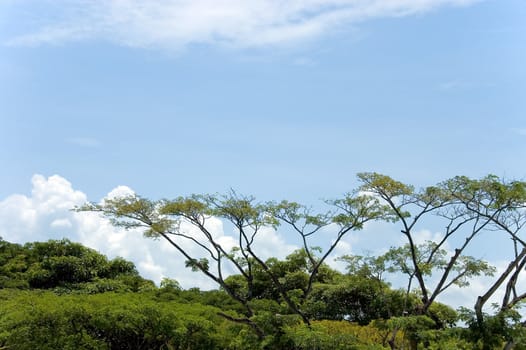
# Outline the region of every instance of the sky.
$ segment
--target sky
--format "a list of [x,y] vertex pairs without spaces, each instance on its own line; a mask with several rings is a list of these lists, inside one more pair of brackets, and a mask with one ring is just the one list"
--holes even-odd
[[[184,269],[181,258],[162,242],[145,240],[138,232],[122,232],[95,214],[71,213],[72,206],[131,191],[152,199],[169,198],[196,193],[222,193],[231,189],[264,200],[288,199],[314,206],[356,188],[357,172],[377,171],[420,188],[457,175],[480,177],[490,173],[510,179],[525,179],[526,133],[526,2],[519,0],[208,0],[4,0],[0,2],[0,166],[0,236],[9,241],[22,242],[67,237],[112,256],[122,256],[135,262],[143,275],[158,281],[164,276],[178,279],[184,287],[213,288],[211,283]],[[387,229],[379,224],[348,237],[337,253],[375,251],[401,240],[395,232],[385,239],[376,238]],[[259,244],[265,254],[283,257],[297,246],[297,242],[269,229]],[[220,220],[212,221],[215,232],[229,240]],[[422,238],[439,234],[432,227],[422,229]],[[504,266],[496,255],[493,263]]]

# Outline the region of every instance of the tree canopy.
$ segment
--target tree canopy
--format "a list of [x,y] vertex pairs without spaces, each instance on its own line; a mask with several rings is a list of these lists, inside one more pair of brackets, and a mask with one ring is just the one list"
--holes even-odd
[[[114,225],[126,228],[144,228],[145,237],[166,239],[186,260],[187,266],[211,279],[242,307],[242,317],[223,316],[229,320],[249,325],[261,340],[268,334],[256,321],[259,312],[255,306],[260,299],[271,299],[280,305],[279,310],[298,316],[307,327],[320,315],[328,319],[349,318],[362,323],[378,318],[402,317],[401,325],[406,324],[403,315],[414,315],[419,320],[429,319],[434,328],[444,327],[447,322],[436,313],[437,298],[449,288],[469,286],[472,280],[481,276],[494,277],[494,282],[473,303],[473,325],[483,329],[488,316],[483,312],[486,304],[498,290],[504,288],[504,297],[495,316],[506,315],[515,310],[526,297],[526,293],[519,291],[518,281],[526,263],[526,241],[520,238],[525,219],[526,182],[508,181],[492,175],[477,179],[458,176],[421,189],[377,173],[359,173],[358,178],[360,185],[340,198],[326,201],[327,210],[315,212],[307,206],[286,200],[262,203],[250,196],[244,196],[232,191],[223,195],[200,194],[168,200],[151,200],[135,195],[105,200],[101,203],[89,203],[77,210],[99,212],[110,219]],[[381,256],[365,258],[350,254],[345,257],[354,278],[363,278],[349,283],[336,273],[328,274],[327,260],[344,237],[363,228],[370,221],[385,221],[397,226],[406,241],[404,245],[391,248]],[[254,243],[264,229],[294,232],[300,249],[282,262],[263,258]],[[496,275],[496,269],[483,259],[466,253],[484,232],[491,232],[499,243],[507,239],[512,241],[510,262],[506,271]],[[214,217],[234,226],[236,244],[228,249],[220,243],[207,224]],[[384,276],[390,273],[402,273],[408,277],[404,296],[386,296]],[[356,305],[365,308],[352,315],[349,304],[339,311],[337,303],[332,305],[332,310],[316,307],[318,301],[331,295],[338,295],[338,290]],[[440,238],[422,243],[417,240],[416,233],[432,221],[440,226]],[[333,234],[328,245],[322,250],[311,243],[316,234],[329,228]],[[401,300],[399,306],[382,307],[376,303],[391,298]],[[367,292],[351,292],[351,286],[363,285]],[[393,326],[393,336],[403,326]],[[235,274],[226,276],[225,271],[234,269]],[[507,339],[507,344],[512,345],[517,339]],[[420,342],[415,335],[413,349]],[[489,339],[482,338],[483,343],[490,343]],[[194,249],[187,249],[189,243]]]
[[[377,173],[358,174],[359,187],[338,199],[325,201],[326,211],[319,211],[292,201],[258,202],[255,198],[231,192],[224,195],[195,195],[168,200],[151,200],[135,195],[105,200],[101,203],[88,203],[77,210],[98,212],[109,218],[114,225],[130,228],[143,228],[146,238],[165,239],[186,262],[187,267],[215,281],[217,290],[183,289],[177,280],[164,278],[159,286],[140,276],[133,263],[122,258],[109,259],[96,251],[65,239],[18,244],[0,240],[0,348],[39,349],[73,348],[100,349],[358,349],[522,349],[526,347],[526,330],[521,308],[526,296],[521,280],[526,264],[526,242],[522,232],[526,216],[526,183],[518,181],[507,181],[490,175],[481,179],[455,177],[421,190]],[[380,220],[398,228],[403,243],[373,255],[358,255],[352,252],[338,257],[334,255],[338,244],[351,233],[358,234],[365,224]],[[266,230],[279,230],[291,240],[295,237],[297,249],[284,258],[264,256],[255,242]],[[482,257],[467,254],[482,237],[509,249],[507,267],[498,270]],[[453,288],[466,288],[476,281],[480,291],[478,297],[458,310],[439,302],[443,293]],[[210,221],[218,219],[227,223],[234,233],[227,246],[210,227]],[[431,223],[440,229],[436,238],[422,241],[417,235]],[[345,271],[338,271],[327,264],[333,258],[346,265]],[[406,282],[393,288],[389,282],[391,274]],[[315,246],[321,232],[328,243],[322,247]],[[481,289],[480,277],[489,282]]]

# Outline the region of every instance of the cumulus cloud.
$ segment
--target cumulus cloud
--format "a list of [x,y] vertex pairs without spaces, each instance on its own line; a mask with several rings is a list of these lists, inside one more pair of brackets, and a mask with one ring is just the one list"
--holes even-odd
[[[8,40],[9,45],[28,45],[53,44],[90,39],[102,39],[133,47],[156,47],[178,49],[194,44],[208,44],[239,47],[263,47],[271,45],[278,45],[315,38],[348,25],[373,18],[406,16],[430,11],[440,7],[468,5],[481,0],[293,0],[289,1],[273,0],[70,0],[54,1],[52,6],[48,7],[47,21],[40,18],[37,23],[26,23],[26,27],[37,28],[15,36]],[[26,18],[19,18],[17,23],[34,22]],[[26,2],[30,6],[35,0]],[[11,6],[17,8],[14,1]]]
[[[31,180],[32,188],[30,195],[14,194],[0,201],[0,237],[8,241],[21,243],[66,238],[83,244],[111,257],[121,256],[134,262],[142,275],[159,283],[162,277],[176,278],[184,288],[195,287],[208,289],[217,287],[213,282],[185,267],[185,259],[165,240],[153,240],[144,238],[141,231],[136,229],[126,231],[112,226],[109,220],[94,212],[77,212],[70,210],[85,203],[88,199],[87,195],[73,188],[72,184],[61,176],[55,175],[46,178],[41,175],[34,175]],[[276,231],[264,229],[256,243],[264,257],[277,256],[282,258],[295,249],[295,246],[287,244]],[[225,234],[222,221],[216,218],[209,218],[206,224],[207,228],[218,242],[228,251],[237,243],[231,234]],[[117,186],[98,202],[102,202],[106,198],[116,198],[135,194],[133,190],[126,186]],[[205,256],[202,250],[187,241],[174,239],[195,257]],[[198,237],[200,233],[196,228],[187,223],[182,223],[181,228],[194,237]],[[226,272],[233,271],[227,267]]]
[[[27,242],[66,238],[82,243],[112,257],[121,256],[134,262],[142,275],[159,283],[163,276],[177,279],[184,288],[197,287],[204,289],[217,288],[215,284],[198,273],[184,267],[184,259],[170,244],[163,240],[153,240],[144,238],[140,230],[125,230],[113,227],[108,220],[95,213],[71,211],[71,208],[84,204],[88,199],[87,195],[75,189],[70,182],[58,175],[47,177],[40,175],[34,175],[31,181],[32,187],[30,195],[14,194],[0,201],[0,236],[9,241],[22,243]],[[328,263],[335,268],[343,269],[345,265],[332,258],[351,253],[366,254],[369,249],[373,255],[379,254],[398,239],[399,235],[389,229],[384,222],[368,225],[362,232],[354,232],[341,241]],[[255,241],[255,248],[265,259],[272,256],[283,258],[299,247],[290,243],[279,233],[269,228],[264,228]],[[497,277],[486,277],[473,279],[469,288],[451,288],[439,300],[453,306],[473,306],[477,296],[482,294]],[[216,218],[208,218],[206,226],[226,251],[237,244],[232,232],[225,228],[222,221]],[[114,198],[134,194],[133,190],[126,186],[117,186],[104,198]],[[440,239],[442,234],[427,230],[420,230],[417,235],[418,242]],[[202,253],[194,245],[178,240],[188,251],[197,256]],[[182,228],[195,237],[200,234],[193,226],[183,223]],[[321,232],[322,240],[334,238],[331,234],[334,228],[329,228]],[[500,274],[506,267],[508,262],[502,261],[494,264]],[[521,277],[519,290],[526,290],[526,278]],[[499,291],[492,300],[499,301],[503,291]],[[402,282],[393,286],[402,286]]]
[[63,229],[71,225],[67,223],[73,214],[68,211],[75,206],[86,202],[87,198],[85,194],[79,191],[75,191],[67,180],[61,177],[56,175],[46,178],[41,175],[36,175],[32,177],[32,187],[31,196],[27,196],[18,194],[13,195],[0,202],[0,236],[17,242],[26,241],[29,239],[38,240],[48,237],[55,237],[62,234]]
[[115,199],[124,197],[133,196],[135,193],[132,189],[126,186],[118,186],[109,192],[104,199]]

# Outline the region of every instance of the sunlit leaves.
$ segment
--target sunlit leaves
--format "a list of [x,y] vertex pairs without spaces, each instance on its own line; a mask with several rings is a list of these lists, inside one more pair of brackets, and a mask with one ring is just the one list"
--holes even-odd
[[153,224],[157,216],[156,203],[147,199],[134,195],[121,197],[104,200],[101,204],[89,203],[75,209],[78,211],[86,211],[99,212],[108,218],[114,226],[130,229],[140,227],[149,227],[149,225]]
[[[495,273],[496,269],[485,261],[471,256],[463,255],[457,258],[451,269],[455,273],[450,275],[449,282],[444,284],[444,290],[452,284],[462,287],[468,286],[471,278],[483,275],[491,276]],[[413,250],[415,254],[417,265],[421,273],[425,276],[431,276],[436,273],[440,275],[450,262],[450,257],[445,249],[437,249],[436,243],[432,241],[428,241],[423,244],[415,246]],[[385,254],[378,258],[386,264],[387,271],[392,273],[401,272],[410,276],[414,276],[415,272],[415,267],[412,263],[411,248],[409,244],[399,247],[391,247]]]
[[363,191],[368,191],[377,194],[383,197],[394,197],[407,195],[411,195],[415,192],[413,186],[407,185],[401,182],[394,180],[388,176],[372,172],[366,172],[357,174],[358,179],[364,184],[359,188]]
[[[98,284],[102,286],[108,280],[128,276],[133,276],[140,279],[133,263],[118,257],[112,260],[91,249],[65,239],[61,240],[52,240],[45,242],[38,242],[28,243],[23,246],[19,246],[16,254],[4,257],[4,263],[0,268],[0,287],[6,287],[59,288],[64,291],[81,291],[86,289],[89,282],[93,284],[88,288],[93,288]],[[126,282],[119,286],[113,285],[111,289],[126,289]],[[104,290],[109,290],[105,287],[100,287]],[[9,282],[5,285],[2,280]]]
[[348,193],[343,198],[327,201],[327,203],[341,210],[332,217],[332,222],[343,227],[349,227],[355,230],[362,229],[364,223],[374,220],[389,220],[393,219],[390,209],[387,205],[382,205],[376,197],[368,195],[353,193]]
[[[0,290],[0,299],[2,299],[2,312],[0,316],[0,346],[12,349],[134,349],[140,350],[155,349],[180,349],[197,350],[226,348],[234,334],[222,325],[226,321],[217,316],[218,309],[194,303],[190,304],[171,301],[154,300],[149,294],[133,293],[108,293],[86,296],[68,295],[58,296],[51,293],[41,293],[31,292],[24,293]],[[221,339],[219,332],[224,332]]]
[[[261,203],[251,196],[245,196],[232,191],[225,194],[204,194],[181,197],[170,200],[151,201],[135,195],[121,198],[108,199],[98,204],[87,204],[77,210],[99,212],[110,219],[114,225],[126,228],[142,228],[148,237],[165,239],[184,256],[188,267],[209,277],[244,307],[246,317],[242,321],[258,327],[251,317],[264,317],[251,305],[259,298],[270,298],[300,316],[307,325],[310,321],[303,311],[312,292],[320,284],[333,282],[333,276],[325,267],[324,263],[347,234],[363,229],[367,222],[378,221],[396,223],[406,242],[377,257],[345,256],[350,274],[382,283],[383,272],[407,274],[406,307],[413,287],[417,287],[422,305],[414,312],[423,316],[430,316],[438,296],[451,286],[466,287],[476,276],[492,276],[496,271],[486,261],[465,254],[483,231],[505,232],[513,240],[513,250],[509,253],[516,258],[483,296],[483,301],[500,287],[506,288],[504,304],[514,305],[526,297],[526,293],[516,291],[519,275],[526,265],[526,258],[520,253],[526,242],[521,236],[521,230],[526,224],[526,183],[522,181],[508,181],[492,175],[477,179],[460,176],[420,189],[378,173],[368,172],[358,174],[360,186],[339,198],[329,200],[313,208],[289,200]],[[301,250],[281,261],[275,258],[263,259],[257,247],[258,237],[266,230],[281,230],[292,240],[290,232],[294,233]],[[319,231],[333,233],[328,246],[319,251],[313,248],[311,237]],[[219,219],[228,226],[228,245],[211,230],[210,221]],[[430,230],[430,225],[436,234],[427,241],[422,240],[419,233]],[[225,278],[226,266],[233,269],[237,275]],[[57,262],[56,266],[68,267],[67,261]],[[34,273],[36,277],[41,271],[36,265]],[[496,233],[491,238],[502,239]],[[436,316],[431,319],[438,325]],[[312,305],[321,306],[317,300]],[[425,319],[413,319],[417,323]],[[18,267],[11,265],[12,272]],[[40,277],[47,278],[45,271]]]
[[159,213],[163,215],[184,216],[190,218],[197,218],[200,216],[210,214],[210,211],[207,205],[201,196],[194,195],[189,197],[180,197],[174,200],[167,200],[163,201],[159,209]]
[[482,276],[493,276],[496,272],[496,268],[488,263],[488,262],[481,259],[477,259],[471,256],[461,256],[458,261],[453,270],[457,273],[453,281],[454,284],[460,287],[466,287],[470,285],[470,281],[473,277]]
[[379,281],[383,281],[382,276],[387,270],[386,262],[387,258],[385,255],[379,256],[378,257],[374,256],[346,255],[337,258],[337,260],[342,261],[346,264],[346,272],[351,275],[362,276],[360,277],[375,279]]
[[185,266],[191,268],[193,272],[200,271],[208,271],[209,269],[209,263],[208,259],[204,258],[199,258],[201,259],[194,259],[188,260],[185,262]]
[[443,186],[449,191],[451,195],[461,202],[467,205],[471,210],[490,210],[526,208],[526,182],[520,181],[506,181],[501,179],[494,175],[490,175],[478,180],[469,178],[464,176],[458,176],[444,182]]

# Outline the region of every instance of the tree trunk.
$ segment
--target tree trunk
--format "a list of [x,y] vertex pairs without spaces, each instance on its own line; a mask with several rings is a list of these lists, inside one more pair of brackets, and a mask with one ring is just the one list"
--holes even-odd
[[397,328],[395,328],[392,333],[392,334],[390,338],[387,342],[392,350],[396,350],[396,348],[395,339],[399,329]]

